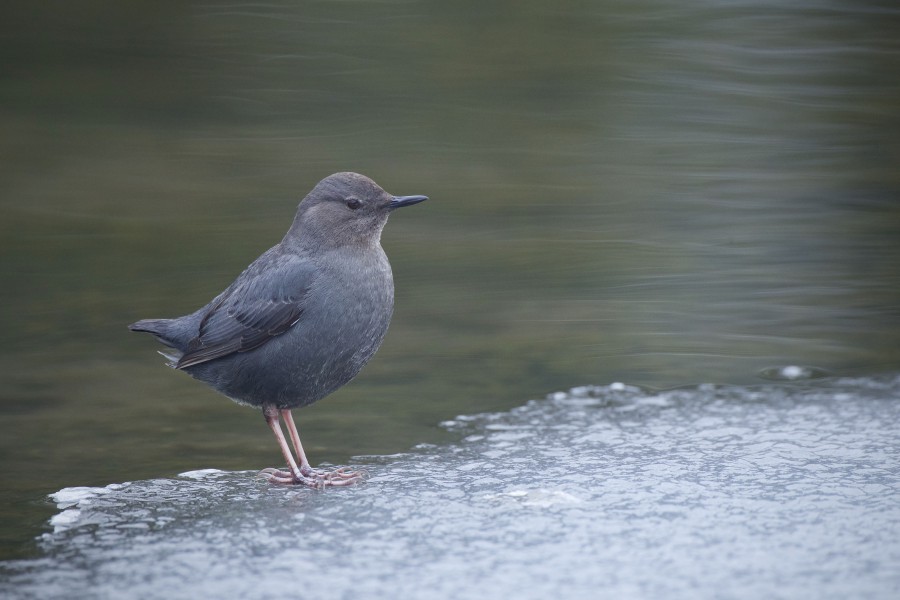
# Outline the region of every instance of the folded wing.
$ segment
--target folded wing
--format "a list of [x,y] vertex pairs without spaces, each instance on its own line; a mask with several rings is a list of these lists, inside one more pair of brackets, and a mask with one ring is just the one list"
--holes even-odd
[[260,347],[275,337],[286,332],[303,318],[305,301],[314,278],[314,270],[306,261],[294,256],[270,256],[270,261],[260,260],[249,267],[244,275],[210,304],[200,323],[197,336],[189,341],[187,348],[174,367],[182,369],[213,360],[238,352],[246,352]]

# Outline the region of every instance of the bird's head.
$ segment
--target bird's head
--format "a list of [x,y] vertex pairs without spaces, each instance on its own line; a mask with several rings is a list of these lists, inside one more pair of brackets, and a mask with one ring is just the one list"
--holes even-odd
[[320,181],[300,203],[293,223],[284,240],[288,243],[312,243],[319,247],[328,247],[350,245],[370,245],[379,243],[381,232],[393,210],[427,200],[427,196],[394,196],[389,194],[368,177],[353,172],[344,172],[331,175]]

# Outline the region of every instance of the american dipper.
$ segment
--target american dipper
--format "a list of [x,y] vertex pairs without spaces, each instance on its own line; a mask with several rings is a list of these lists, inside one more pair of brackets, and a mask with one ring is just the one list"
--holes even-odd
[[[303,484],[313,487],[346,485],[361,479],[361,473],[342,468],[328,473],[310,467],[290,411],[316,402],[350,381],[372,357],[383,341],[393,312],[393,280],[390,266],[379,239],[391,211],[427,200],[426,195],[392,197],[368,177],[344,171],[325,178],[300,202],[293,223],[281,242],[258,257],[222,293],[194,313],[179,318],[142,320],[128,326],[133,331],[149,332],[173,351],[163,353],[169,360],[168,365],[202,381],[238,403],[260,407],[291,470],[265,469],[269,482]],[[284,420],[300,463],[298,468],[282,431],[279,416]]]

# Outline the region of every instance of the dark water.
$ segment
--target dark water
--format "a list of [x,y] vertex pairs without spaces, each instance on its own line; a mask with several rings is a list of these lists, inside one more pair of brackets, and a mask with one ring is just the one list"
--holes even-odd
[[435,424],[460,414],[507,410],[550,391],[611,380],[660,387],[705,382],[749,384],[772,365],[809,365],[840,376],[897,371],[900,358],[900,12],[891,2],[520,2],[164,3],[5,4],[0,10],[0,46],[4,57],[0,90],[0,389],[2,476],[0,532],[6,558],[45,552],[31,542],[54,512],[44,496],[61,488],[168,477],[204,466],[238,471],[272,465],[279,457],[261,417],[164,368],[150,340],[128,334],[124,325],[140,317],[181,315],[206,302],[285,231],[298,200],[320,178],[339,169],[366,172],[394,194],[427,193],[433,200],[395,217],[383,236],[397,282],[397,309],[385,346],[356,382],[298,416],[312,461],[347,462],[352,455],[400,453],[419,443],[447,443],[453,438]]

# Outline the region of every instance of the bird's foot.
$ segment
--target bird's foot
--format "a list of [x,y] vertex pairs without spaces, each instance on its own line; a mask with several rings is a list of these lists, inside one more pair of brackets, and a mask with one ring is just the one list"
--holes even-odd
[[321,490],[326,487],[334,487],[347,486],[364,480],[366,476],[365,471],[355,471],[347,467],[341,467],[332,471],[326,471],[307,467],[298,473],[272,468],[263,469],[259,474],[266,477],[269,483],[297,485],[304,485]]

